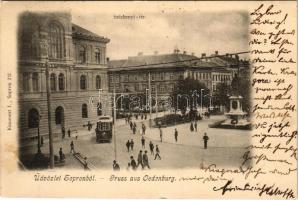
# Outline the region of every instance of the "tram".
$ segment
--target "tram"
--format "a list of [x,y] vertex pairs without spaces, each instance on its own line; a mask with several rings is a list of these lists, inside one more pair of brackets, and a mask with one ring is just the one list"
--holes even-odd
[[113,121],[112,117],[108,116],[103,116],[98,119],[95,130],[96,136],[96,141],[99,143],[105,142],[109,142],[110,143],[112,139],[112,137]]

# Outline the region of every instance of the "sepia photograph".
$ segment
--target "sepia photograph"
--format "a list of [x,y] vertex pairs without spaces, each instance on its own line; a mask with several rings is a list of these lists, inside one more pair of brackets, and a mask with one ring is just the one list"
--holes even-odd
[[[213,163],[220,166],[239,166],[242,162],[242,157],[250,141],[251,119],[250,121],[251,99],[250,70],[248,38],[249,16],[247,12],[236,12],[202,13],[198,12],[174,13],[145,13],[141,14],[105,16],[100,14],[84,15],[68,12],[34,12],[26,11],[19,15],[18,28],[18,65],[19,139],[19,164],[22,169],[45,169],[49,168],[130,170],[200,168]],[[141,24],[137,21],[145,21],[147,25]]]
[[0,195],[9,197],[110,198],[137,198],[173,199],[177,198],[230,199],[295,199],[297,195],[297,48],[297,14],[294,1],[215,1],[171,1],[153,2],[145,1],[107,2],[71,1],[57,2],[0,2],[0,50],[1,76]]

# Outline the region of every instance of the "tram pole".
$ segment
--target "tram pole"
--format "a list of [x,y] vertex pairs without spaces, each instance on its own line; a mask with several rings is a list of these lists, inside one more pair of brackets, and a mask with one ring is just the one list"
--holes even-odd
[[116,93],[115,88],[115,84],[114,82],[113,95],[113,128],[114,144],[114,149],[115,159],[117,162],[117,152],[116,137],[116,131],[115,133],[116,125],[115,127],[116,121]]
[[149,91],[148,89],[149,97],[149,113],[150,111],[149,120],[149,127],[152,127],[152,99],[151,88],[152,90],[151,85],[151,75],[149,70],[148,77],[148,85],[149,89],[148,87]]

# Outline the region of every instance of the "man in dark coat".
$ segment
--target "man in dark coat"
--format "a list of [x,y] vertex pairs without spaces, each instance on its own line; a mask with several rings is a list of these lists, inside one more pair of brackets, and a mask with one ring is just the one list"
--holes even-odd
[[68,137],[71,137],[71,132],[69,128],[68,131]]
[[145,153],[143,155],[143,165],[144,167],[142,168],[148,167],[148,169],[150,169],[148,155],[147,157],[147,152],[145,149]]
[[142,124],[142,134],[145,135],[146,127],[143,122]]
[[154,159],[155,161],[158,156],[159,160],[161,160],[161,158],[159,154],[160,152],[158,145],[157,144],[155,149],[156,149],[155,159]]
[[152,141],[150,141],[149,146],[151,154],[152,155],[154,155],[154,143],[153,145]]
[[71,141],[70,145],[71,151],[70,149],[70,153],[75,153],[74,146],[74,145],[73,141]]
[[120,171],[120,167],[116,160],[114,160],[113,163],[113,170],[116,171]]
[[145,148],[145,138],[142,136],[141,140],[142,148]]
[[131,144],[129,140],[128,140],[126,144],[127,150],[127,152],[129,152]]
[[66,138],[65,137],[65,129],[63,125],[61,132],[62,130],[62,139]]
[[131,151],[133,151],[134,146],[134,142],[132,138],[130,142]]
[[137,168],[138,168],[140,164],[142,167],[143,170],[143,162],[142,151],[141,149],[138,155],[137,164]]
[[204,149],[207,149],[207,143],[209,139],[209,138],[205,132],[203,137],[204,143]]
[[135,160],[134,160],[133,156],[130,157],[131,160],[130,164],[133,170],[136,170],[137,169],[137,165]]
[[178,139],[178,132],[176,128],[175,129],[175,134],[174,132],[175,139],[176,143]]
[[194,129],[193,122],[191,122],[190,126],[190,130],[191,132],[195,130]]

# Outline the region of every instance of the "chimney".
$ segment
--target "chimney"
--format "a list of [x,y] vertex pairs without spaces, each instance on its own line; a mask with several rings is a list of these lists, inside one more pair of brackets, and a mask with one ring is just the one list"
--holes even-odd
[[229,56],[229,54],[227,52],[226,55],[227,59]]
[[158,55],[158,51],[154,51],[154,55]]
[[201,57],[204,58],[206,57],[206,53],[202,53]]
[[195,56],[195,53],[193,52],[190,54],[193,56]]
[[183,51],[183,54],[186,55],[188,53],[185,51]]
[[143,54],[143,52],[139,52],[138,55],[138,56],[142,56]]
[[180,52],[178,48],[175,48],[174,50],[174,54],[178,54]]
[[110,59],[109,58],[108,56],[106,59],[108,63]]
[[215,51],[215,55],[218,55],[218,51]]

